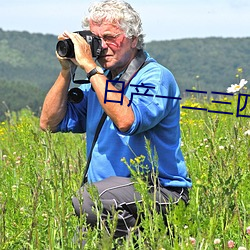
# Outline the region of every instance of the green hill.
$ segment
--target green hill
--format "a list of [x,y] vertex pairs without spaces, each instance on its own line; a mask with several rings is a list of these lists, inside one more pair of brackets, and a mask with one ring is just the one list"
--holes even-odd
[[146,45],[146,49],[161,63],[170,69],[174,74],[183,93],[184,90],[195,86],[206,91],[226,91],[226,88],[236,81],[237,68],[242,68],[243,72],[242,77],[250,79],[250,38],[220,38],[210,37],[212,38],[196,39],[186,39],[166,41],[152,42]]
[[0,120],[4,119],[4,113],[8,109],[12,111],[17,111],[27,106],[33,110],[34,112],[38,114],[44,98],[47,91],[53,83],[57,76],[58,70],[60,69],[55,54],[55,45],[57,41],[57,37],[52,35],[32,34],[26,32],[6,31],[0,30]]
[[[146,50],[157,60],[168,68],[174,73],[183,95],[186,89],[194,87],[207,91],[226,91],[226,88],[237,80],[235,76],[239,67],[243,68],[243,78],[250,79],[250,38],[211,38],[197,39],[193,39],[185,39],[165,41],[154,41],[146,44]],[[53,35],[33,34],[27,32],[7,31],[0,30],[0,120],[2,119],[7,108],[14,112],[24,107],[29,107],[38,114],[46,93],[55,80],[60,69],[60,67],[55,55],[55,46],[57,41],[57,37]]]

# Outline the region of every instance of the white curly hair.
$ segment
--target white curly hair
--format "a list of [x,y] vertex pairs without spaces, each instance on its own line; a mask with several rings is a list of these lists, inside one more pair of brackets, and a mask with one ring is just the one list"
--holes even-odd
[[90,20],[98,24],[102,23],[104,19],[111,23],[115,23],[124,31],[127,38],[131,38],[136,37],[138,38],[137,49],[144,49],[144,37],[141,19],[138,13],[134,10],[130,4],[124,1],[118,0],[105,0],[103,1],[94,3],[90,6],[89,10],[89,14],[83,19],[82,26],[85,29],[89,27]]

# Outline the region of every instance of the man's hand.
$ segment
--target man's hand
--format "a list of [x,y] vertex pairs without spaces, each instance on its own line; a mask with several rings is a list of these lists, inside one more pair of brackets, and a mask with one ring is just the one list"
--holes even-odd
[[93,59],[91,50],[90,46],[82,36],[77,33],[73,33],[65,31],[63,34],[64,39],[68,39],[69,37],[73,43],[74,44],[75,58],[70,58],[70,61],[74,63],[75,65],[79,66],[86,71],[87,74],[90,70],[91,70],[96,67],[96,64]]
[[[77,66],[77,61],[74,59],[70,60],[72,59],[64,57],[59,56],[57,52],[56,51],[56,55],[62,67],[62,70],[65,71],[75,70],[78,65]],[[67,38],[69,37],[64,34],[58,36],[58,40],[62,40],[69,39]]]

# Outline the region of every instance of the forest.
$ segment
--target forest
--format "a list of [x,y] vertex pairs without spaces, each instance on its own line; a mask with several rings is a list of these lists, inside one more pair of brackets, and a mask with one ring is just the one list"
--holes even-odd
[[[238,82],[239,78],[238,73],[240,68],[242,73],[241,78],[250,79],[250,37],[242,38],[231,38],[209,37],[207,38],[196,38],[160,41],[153,41],[145,44],[145,50],[160,63],[169,69],[174,75],[180,88],[182,97],[187,96],[186,89],[194,89],[206,91],[208,94],[214,91],[226,92],[227,87]],[[0,120],[4,120],[6,111],[17,111],[29,107],[35,114],[39,115],[43,100],[48,90],[52,85],[56,78],[60,68],[55,55],[55,48],[57,41],[56,35],[11,31],[0,30]]]

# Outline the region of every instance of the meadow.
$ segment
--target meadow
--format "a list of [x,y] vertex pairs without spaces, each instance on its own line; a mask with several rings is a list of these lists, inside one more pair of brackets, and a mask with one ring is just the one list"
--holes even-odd
[[[98,230],[89,228],[86,234],[87,243],[85,249],[151,249],[156,250],[185,249],[250,249],[250,111],[250,102],[237,114],[238,99],[241,98],[241,108],[247,96],[218,96],[220,101],[231,102],[231,105],[211,102],[214,100],[199,94],[192,94],[181,104],[194,109],[181,109],[182,149],[193,184],[190,194],[190,204],[186,207],[181,205],[171,208],[167,216],[168,226],[164,225],[162,215],[157,214],[154,209],[154,203],[147,195],[146,184],[142,181],[137,188],[143,194],[144,202],[138,209],[144,214],[141,224],[142,229],[138,234],[132,233],[125,239],[113,240],[112,233],[115,227],[115,222],[108,221],[111,231],[110,235],[104,230],[100,221]],[[76,228],[85,225],[84,215],[79,221],[75,216],[71,202],[71,198],[79,188],[82,180],[82,175],[86,161],[85,154],[85,139],[83,134],[53,134],[40,131],[39,126],[39,119],[28,108],[17,113],[11,112],[6,112],[6,120],[0,123],[0,249],[36,249],[81,249],[76,238],[83,237],[77,233]],[[126,164],[139,166],[143,165],[143,157],[139,156]],[[205,108],[209,110],[219,110],[225,113],[217,113],[205,111],[197,108]],[[101,208],[96,197],[97,214]],[[133,176],[139,180],[141,176],[134,172]]]

